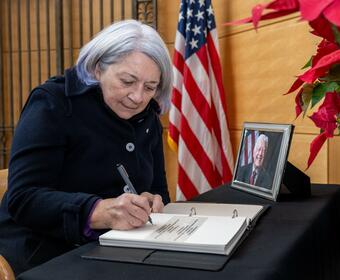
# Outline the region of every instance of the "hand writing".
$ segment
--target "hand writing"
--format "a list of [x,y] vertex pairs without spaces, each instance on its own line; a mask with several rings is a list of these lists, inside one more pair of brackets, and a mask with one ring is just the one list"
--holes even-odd
[[108,228],[113,229],[126,230],[142,226],[148,221],[148,217],[151,213],[150,202],[151,201],[158,211],[163,204],[160,197],[158,198],[150,198],[154,195],[140,195],[125,193],[116,198],[104,199],[97,204],[90,218],[90,228],[95,229],[103,229]]
[[149,202],[149,204],[152,210],[152,212],[157,213],[162,212],[164,207],[164,205],[162,201],[162,197],[159,195],[158,194],[154,195],[148,192],[144,192],[140,195],[147,198]]

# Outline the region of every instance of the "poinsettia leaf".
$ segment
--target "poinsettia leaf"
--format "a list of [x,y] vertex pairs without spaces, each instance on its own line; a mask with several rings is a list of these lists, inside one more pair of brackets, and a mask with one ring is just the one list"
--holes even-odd
[[315,86],[312,93],[312,103],[311,107],[313,108],[324,96],[325,95],[325,91],[323,85],[325,83],[315,83]]
[[311,57],[308,61],[301,69],[304,69],[312,66],[312,58],[314,57]]
[[338,81],[336,82],[340,83],[340,64],[337,64],[333,65],[330,69],[328,75],[324,78],[328,81]]
[[340,46],[340,33],[336,25],[332,24],[332,29],[336,43]]
[[328,138],[325,132],[324,132],[320,134],[314,139],[313,140],[310,145],[310,153],[307,164],[307,169],[309,168],[312,163],[319,152],[321,148],[327,139]]
[[336,82],[326,82],[322,83],[319,83],[314,87],[312,95],[312,103],[311,107],[313,108],[325,95],[325,93],[330,92],[339,91],[340,89],[340,85]]
[[304,118],[306,114],[310,103],[311,103],[313,92],[313,87],[315,87],[311,84],[306,84],[303,86],[303,90],[301,95],[301,99],[302,105],[301,103],[301,108],[303,112],[303,116]]

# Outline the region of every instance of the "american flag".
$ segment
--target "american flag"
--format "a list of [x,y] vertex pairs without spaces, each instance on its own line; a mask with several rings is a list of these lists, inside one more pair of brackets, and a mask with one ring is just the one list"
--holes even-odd
[[179,165],[176,200],[185,200],[216,187],[232,179],[233,158],[226,113],[226,107],[218,45],[218,39],[213,9],[210,0],[181,0],[178,27],[176,35],[174,56],[173,61],[174,81],[170,113],[169,117],[170,121],[168,142],[171,147],[178,152],[178,161]]
[[253,159],[253,156],[252,156],[256,141],[259,135],[259,131],[255,130],[246,130],[244,136],[242,148],[239,161],[240,162],[240,166],[246,165],[252,163]]

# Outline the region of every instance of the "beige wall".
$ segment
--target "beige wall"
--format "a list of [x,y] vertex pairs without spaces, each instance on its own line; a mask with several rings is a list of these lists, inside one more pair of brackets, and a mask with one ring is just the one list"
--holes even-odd
[[[289,89],[297,74],[301,72],[301,68],[314,53],[319,39],[309,33],[310,28],[306,22],[299,21],[297,14],[261,23],[257,33],[250,24],[233,27],[225,27],[221,23],[249,16],[252,5],[264,1],[250,0],[213,0],[219,37],[221,61],[223,67],[229,123],[234,154],[236,158],[243,122],[247,121],[252,122],[291,123],[295,125],[295,130],[289,155],[289,161],[302,170],[306,170],[306,164],[309,154],[309,145],[313,138],[319,133],[309,118],[295,120],[295,93],[288,95],[282,95]],[[311,167],[306,172],[314,183],[340,183],[340,177],[337,167],[337,156],[340,152],[340,138],[336,137],[325,144]],[[174,44],[180,0],[170,1],[159,0],[158,5],[158,28],[172,53]],[[165,151],[167,163],[167,172],[172,198],[174,199],[177,171],[176,155],[166,146]],[[168,128],[168,121],[164,119],[164,127]]]

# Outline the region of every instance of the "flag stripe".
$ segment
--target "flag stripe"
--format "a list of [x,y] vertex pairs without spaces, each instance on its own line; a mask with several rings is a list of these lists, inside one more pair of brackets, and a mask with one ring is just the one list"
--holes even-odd
[[[222,142],[221,131],[221,127],[227,127],[226,116],[224,113],[224,107],[218,111],[222,114],[219,119],[217,113],[214,102],[211,105],[211,111],[210,118],[212,118],[212,123],[214,132],[219,145],[222,159],[222,166],[228,166],[223,173],[223,177],[226,183],[231,176],[232,176],[231,169],[226,158],[224,151],[229,151],[229,161],[233,162],[231,149],[228,149],[228,145],[230,148],[230,142],[226,145]],[[211,83],[214,87],[211,91],[212,98],[219,106],[224,104],[224,95],[217,91],[222,89],[223,94],[223,85],[217,89],[214,88],[219,85],[214,78],[217,77],[216,76],[220,78],[220,82],[221,84],[221,72],[219,72],[215,69],[221,70],[219,60],[217,62],[209,65],[212,70],[213,68],[214,72],[210,77]],[[215,49],[213,45],[213,41],[211,41],[211,45],[209,45],[209,53],[213,53],[213,60],[219,57],[214,53]],[[201,61],[205,61],[206,57],[208,59],[206,55],[202,55],[202,51],[198,51],[197,54],[200,58]],[[229,134],[228,130],[223,132],[227,135],[226,139],[229,139]],[[209,34],[207,38],[210,38]],[[213,95],[217,92],[218,94]],[[225,149],[222,148],[225,147]]]
[[[212,68],[214,72],[215,79],[216,79],[219,90],[220,93],[224,91],[222,77],[222,70],[220,62],[218,52],[217,54],[216,46],[210,34],[208,34],[207,39],[209,56],[214,63],[212,64]],[[223,94],[219,94],[219,98],[221,99],[221,103],[220,103],[223,107],[224,111],[222,112],[226,112],[226,108],[225,97]]]
[[259,131],[250,130],[246,130],[246,132],[243,138],[242,148],[240,158],[240,162],[241,166],[246,165],[252,163],[253,159],[252,158],[252,153],[257,139],[259,135]]
[[182,128],[181,135],[183,139],[186,143],[188,145],[189,143],[191,148],[190,151],[191,153],[194,158],[200,167],[202,171],[207,179],[211,187],[218,183],[217,180],[219,176],[216,172],[214,168],[213,164],[205,152],[200,143],[200,142],[190,128],[186,119],[182,117],[182,123],[181,121]]
[[[183,77],[184,75],[184,79],[185,87],[190,89],[187,92],[194,106],[201,116],[202,119],[207,127],[211,127],[211,121],[209,118],[209,112],[210,106],[207,102],[200,89],[197,85],[192,75],[189,67],[185,64]],[[192,65],[193,67],[196,65]]]
[[182,194],[186,197],[193,197],[198,195],[199,194],[197,190],[194,185],[188,177],[184,169],[180,166],[179,167],[179,178],[178,183],[180,186],[185,185],[186,185],[186,188],[181,188]]
[[241,163],[241,166],[244,165],[249,161],[248,156],[248,144],[247,142],[244,146],[244,155],[243,159]]
[[[201,140],[201,144],[205,152],[211,161],[215,160],[214,159],[214,155],[213,151],[214,147],[211,145],[211,129],[208,128],[202,120],[198,110],[196,108],[192,102],[191,98],[189,98],[189,94],[183,86],[183,98],[181,101],[187,105],[182,108],[182,113],[185,118],[191,121],[189,125],[194,134]],[[176,108],[180,109],[177,96],[179,95],[178,91],[173,91],[173,104]],[[185,130],[184,128],[181,129]],[[209,107],[207,110],[208,111]]]
[[[200,144],[207,155],[212,162],[214,158],[214,152],[213,154],[214,147],[211,143],[212,139],[212,135],[209,129],[202,120],[198,112],[192,103],[190,98],[188,98],[188,94],[186,90],[184,90],[184,96],[183,101],[188,105],[182,108],[182,117],[186,122],[186,123],[196,137],[200,140]],[[186,132],[187,127],[181,127],[182,133]],[[183,126],[182,122],[180,126]]]
[[[226,106],[222,76],[222,69],[219,58],[217,37],[216,30],[212,30],[207,37],[209,56],[214,63],[211,63],[211,68],[214,73],[213,77],[215,78],[213,85],[215,86],[217,85],[219,89],[219,93],[216,97],[218,90],[213,88],[212,92],[213,100],[217,102],[215,104],[218,108],[220,124],[217,129],[217,122],[215,128],[222,132],[217,139],[221,139],[222,143],[220,141],[219,143],[223,151],[223,155],[224,157],[226,152],[226,157],[227,158],[223,157],[223,166],[225,166],[224,175],[225,182],[232,177],[233,159],[229,132],[228,128],[228,124],[226,112]],[[213,33],[216,36],[212,36]],[[224,137],[221,136],[224,135]]]
[[204,192],[211,189],[211,188],[200,167],[195,160],[192,155],[190,149],[190,145],[189,148],[180,136],[178,148],[179,146],[179,159],[178,157],[179,166],[183,167],[185,169],[187,176],[195,187],[199,194],[200,193]]

